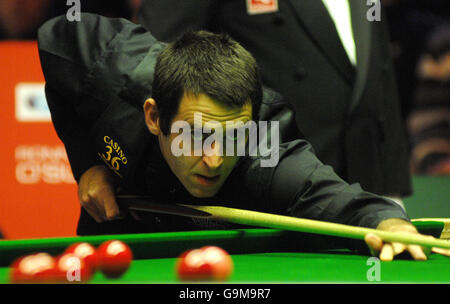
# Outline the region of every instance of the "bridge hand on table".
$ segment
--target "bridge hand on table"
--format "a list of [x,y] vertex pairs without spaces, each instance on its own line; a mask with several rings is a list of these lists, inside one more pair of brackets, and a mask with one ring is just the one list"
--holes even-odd
[[431,250],[431,252],[437,253],[442,255],[450,257],[450,249],[441,248],[435,247],[434,246]]
[[[419,245],[409,244],[404,244],[395,242],[391,243],[386,243],[377,235],[370,233],[365,236],[365,241],[369,248],[372,255],[375,256],[379,256],[381,261],[390,261],[394,259],[394,257],[406,251],[409,253],[414,260],[427,260],[427,256],[432,252],[450,257],[450,249],[446,249],[433,247],[432,249],[423,247]],[[389,219],[381,222],[377,228],[381,230],[395,232],[414,233],[418,234],[417,229],[410,223],[400,219]],[[430,236],[428,237],[432,238],[434,237]]]

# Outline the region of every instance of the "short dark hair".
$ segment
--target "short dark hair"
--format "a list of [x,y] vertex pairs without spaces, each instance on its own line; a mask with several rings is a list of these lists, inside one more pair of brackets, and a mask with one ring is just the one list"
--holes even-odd
[[155,68],[154,79],[152,87],[152,96],[155,100],[158,108],[160,120],[160,127],[163,134],[169,135],[170,123],[178,110],[181,99],[186,94],[192,94],[197,95],[202,93],[215,100],[231,106],[241,107],[250,101],[252,105],[253,120],[257,119],[262,99],[262,87],[259,69],[253,56],[238,43],[226,34],[217,34],[205,31],[189,31],[167,46],[158,56]]

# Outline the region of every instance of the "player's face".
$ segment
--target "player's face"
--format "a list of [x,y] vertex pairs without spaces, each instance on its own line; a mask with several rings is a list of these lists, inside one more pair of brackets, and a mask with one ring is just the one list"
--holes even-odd
[[190,139],[192,135],[190,151],[189,155],[174,156],[174,148],[181,148],[186,142],[174,141],[177,137],[180,138],[180,133],[170,133],[167,137],[161,132],[158,137],[161,151],[170,168],[189,192],[196,197],[210,197],[215,195],[220,189],[237,163],[239,157],[235,155],[230,155],[224,152],[223,145],[226,141],[220,140],[209,140],[210,144],[203,145],[199,152],[194,147],[194,140],[198,139],[198,133],[194,136],[194,128],[199,126],[200,116],[202,127],[211,127],[213,132],[201,135],[199,139],[204,141],[214,133],[214,126],[221,128],[226,135],[226,126],[227,122],[237,123],[238,122],[246,123],[252,119],[252,108],[250,102],[241,107],[231,107],[215,101],[206,95],[202,94],[195,96],[189,94],[184,96],[180,102],[179,109],[172,121],[172,124],[178,121],[188,122],[193,133],[188,134]]

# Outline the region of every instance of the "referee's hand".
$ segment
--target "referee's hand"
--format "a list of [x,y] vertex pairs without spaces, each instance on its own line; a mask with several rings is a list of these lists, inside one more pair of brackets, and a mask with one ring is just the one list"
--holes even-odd
[[92,167],[82,174],[78,187],[78,194],[81,205],[95,221],[99,223],[116,219],[121,217],[118,205],[115,198],[115,194],[113,180],[111,173],[105,166],[99,165]]

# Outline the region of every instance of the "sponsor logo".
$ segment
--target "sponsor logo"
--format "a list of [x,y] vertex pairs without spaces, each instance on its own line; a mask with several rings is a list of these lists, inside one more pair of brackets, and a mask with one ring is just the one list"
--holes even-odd
[[250,15],[269,13],[277,12],[278,10],[278,0],[246,0],[247,9],[247,13]]
[[103,140],[106,145],[105,146],[106,151],[102,153],[97,153],[103,160],[118,176],[123,177],[119,172],[122,165],[125,165],[129,162],[124,152],[118,143],[118,142],[113,139],[109,136],[104,136]]
[[47,103],[45,95],[45,83],[18,83],[15,88],[15,112],[16,120],[20,122],[51,122],[51,115]]
[[75,183],[67,157],[65,149],[62,145],[57,146],[35,145],[21,145],[16,147],[15,151],[16,169],[16,179],[19,184],[36,184],[42,182],[48,184],[73,184]]

